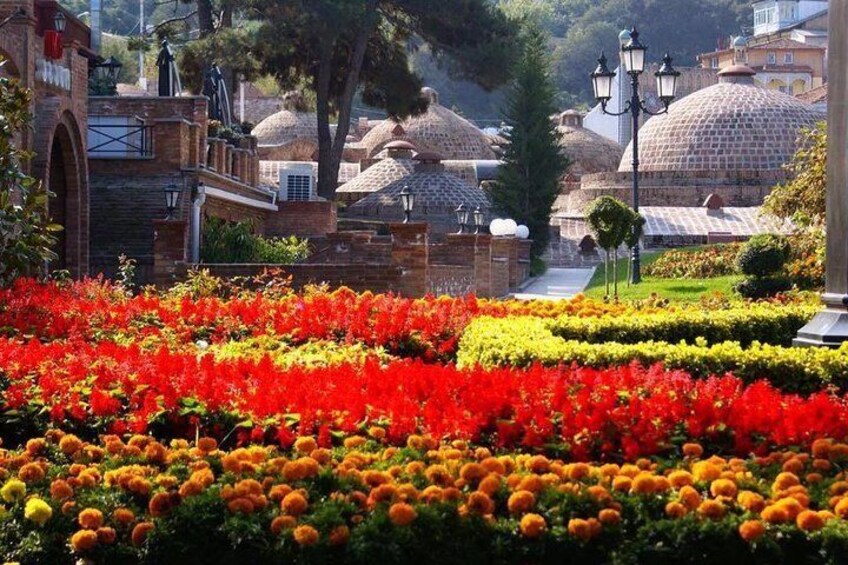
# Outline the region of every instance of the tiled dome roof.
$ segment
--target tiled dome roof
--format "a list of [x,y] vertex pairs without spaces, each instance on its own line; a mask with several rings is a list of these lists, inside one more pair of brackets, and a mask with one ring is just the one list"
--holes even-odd
[[257,138],[261,154],[277,160],[295,160],[311,159],[312,155],[318,146],[317,123],[316,113],[301,111],[299,93],[289,93],[284,97],[282,110],[269,116],[256,125],[251,134]]
[[439,104],[438,92],[430,88],[424,88],[421,93],[431,99],[428,111],[419,116],[410,118],[402,122],[399,129],[397,123],[391,120],[385,120],[376,126],[364,136],[362,142],[368,149],[369,156],[373,157],[389,142],[400,139],[410,141],[421,151],[433,151],[441,154],[445,159],[458,160],[494,159],[495,155],[490,146],[490,141],[482,131],[463,118]]
[[400,192],[406,185],[415,195],[415,204],[414,215],[418,218],[441,217],[451,217],[459,204],[464,204],[472,210],[478,206],[487,212],[491,205],[483,190],[469,185],[456,176],[446,171],[443,164],[436,162],[424,161],[417,163],[411,173],[387,185],[380,190],[360,200],[349,208],[351,213],[362,216],[403,218],[403,213]]
[[561,151],[572,161],[568,172],[578,176],[586,174],[617,171],[624,150],[619,144],[583,127],[581,114],[573,110],[569,110],[560,114],[559,125],[556,130],[561,134],[560,143]]
[[414,170],[414,162],[408,158],[385,158],[373,164],[350,181],[339,187],[336,192],[337,198],[347,202],[354,202],[391,184],[409,175]]
[[[754,71],[746,67],[737,66],[719,73],[722,82],[694,93],[672,104],[668,114],[650,118],[640,130],[640,169],[646,171],[694,171],[777,170],[790,160],[796,149],[796,142],[800,128],[813,126],[825,116],[811,106],[783,93],[755,86],[752,79]],[[620,163],[619,172],[631,171],[632,143],[626,149]]]

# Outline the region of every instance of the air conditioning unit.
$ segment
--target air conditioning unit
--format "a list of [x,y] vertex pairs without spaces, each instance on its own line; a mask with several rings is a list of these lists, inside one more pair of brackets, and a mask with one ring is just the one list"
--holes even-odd
[[279,170],[279,181],[278,200],[283,201],[308,201],[313,199],[315,194],[315,183],[313,167],[310,163],[293,163],[282,166]]

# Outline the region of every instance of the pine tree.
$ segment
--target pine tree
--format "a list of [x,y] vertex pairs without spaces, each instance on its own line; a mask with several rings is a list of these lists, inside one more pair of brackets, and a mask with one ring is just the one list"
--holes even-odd
[[510,142],[504,157],[504,165],[500,168],[498,180],[493,186],[492,195],[496,211],[528,226],[533,243],[532,252],[535,257],[541,255],[549,241],[549,225],[552,206],[558,194],[560,179],[569,165],[568,159],[560,153],[559,134],[551,117],[557,112],[556,91],[551,77],[549,53],[550,49],[547,36],[538,29],[530,29],[525,34],[521,55],[513,72],[514,79],[508,94],[504,113],[505,121],[509,128],[507,135]]

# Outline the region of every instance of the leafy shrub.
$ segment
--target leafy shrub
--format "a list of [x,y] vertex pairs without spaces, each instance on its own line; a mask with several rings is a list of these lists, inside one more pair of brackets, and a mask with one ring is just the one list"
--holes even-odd
[[709,245],[699,249],[676,249],[665,251],[654,261],[644,268],[644,275],[665,279],[702,279],[732,275],[738,272],[736,260],[742,246],[738,243]]
[[789,177],[788,181],[773,188],[769,195],[765,198],[763,208],[765,212],[782,219],[791,219],[797,223],[808,224],[820,224],[824,222],[827,178],[827,127],[825,122],[819,122],[814,128],[804,129],[800,132],[799,147],[789,164],[784,167]]
[[737,258],[738,267],[743,274],[753,277],[768,277],[781,272],[789,258],[790,248],[788,240],[784,236],[769,234],[762,234],[753,237],[745,243]]
[[548,327],[555,336],[594,343],[609,341],[624,343],[635,343],[647,341],[661,341],[676,342],[682,340],[691,342],[700,337],[711,343],[726,341],[738,341],[744,345],[757,341],[776,344],[789,345],[799,329],[811,319],[817,310],[816,305],[746,304],[718,311],[709,311],[694,309],[623,316],[603,316],[592,318],[578,318],[570,316],[561,316],[550,322]]
[[286,238],[264,238],[253,233],[253,225],[246,221],[234,223],[215,218],[209,218],[204,222],[201,253],[202,261],[208,263],[249,263],[290,264],[306,259],[309,253],[308,242],[293,236]]
[[558,338],[551,332],[547,321],[539,318],[521,317],[498,319],[484,317],[474,321],[467,327],[459,343],[458,364],[464,367],[480,364],[485,367],[500,366],[529,366],[537,362],[550,366],[573,363],[597,368],[618,366],[632,362],[648,365],[659,363],[670,369],[680,369],[700,378],[729,372],[747,382],[764,379],[784,391],[808,393],[820,390],[827,386],[834,386],[843,391],[848,391],[848,344],[839,349],[815,348],[794,348],[753,342],[745,348],[736,340],[709,345],[704,339],[696,339],[692,343],[652,341],[631,344],[613,343],[589,343]]
[[792,283],[800,289],[806,290],[819,289],[824,286],[825,278],[825,232],[821,227],[812,226],[805,229],[797,231],[790,236],[791,250],[790,259],[786,267],[787,273]]
[[741,296],[751,299],[758,299],[767,298],[788,290],[792,287],[792,283],[788,277],[781,275],[776,276],[764,277],[749,277],[739,282],[735,285],[735,289]]

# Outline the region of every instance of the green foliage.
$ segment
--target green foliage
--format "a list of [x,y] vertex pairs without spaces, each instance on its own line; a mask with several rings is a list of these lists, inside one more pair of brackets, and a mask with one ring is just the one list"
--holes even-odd
[[56,259],[57,255],[52,249],[56,244],[55,232],[60,231],[62,227],[51,223],[47,212],[49,192],[35,179],[25,174],[21,169],[21,162],[29,157],[16,146],[16,137],[29,123],[30,93],[14,79],[0,75],[0,286],[7,285],[20,276],[43,273],[45,263]]
[[548,38],[539,30],[530,30],[526,35],[524,47],[514,72],[515,79],[507,97],[505,119],[509,129],[507,136],[510,142],[498,173],[498,181],[493,185],[492,196],[496,210],[529,227],[532,240],[532,256],[540,256],[548,244],[551,209],[559,190],[559,181],[570,163],[561,154],[559,148],[559,134],[550,117],[557,109],[555,101],[556,93],[550,77],[549,47]]
[[848,345],[839,349],[817,348],[793,348],[753,341],[744,347],[738,340],[723,341],[711,344],[700,338],[688,342],[648,341],[626,344],[614,342],[590,343],[574,340],[565,340],[553,334],[546,320],[533,317],[514,317],[505,319],[481,318],[474,321],[467,327],[460,342],[457,362],[462,366],[528,366],[537,362],[549,366],[574,363],[598,368],[618,366],[634,361],[647,366],[660,362],[669,368],[684,370],[700,378],[729,372],[750,383],[763,378],[785,391],[810,393],[831,385],[848,392]]
[[691,279],[708,278],[731,275],[737,273],[736,259],[741,249],[741,244],[737,243],[709,245],[694,249],[676,249],[662,252],[656,260],[645,266],[643,273],[648,276],[666,279]]
[[735,290],[743,297],[751,299],[758,299],[767,298],[789,290],[793,285],[787,276],[779,275],[764,277],[749,277],[742,280],[735,286]]
[[800,289],[811,290],[823,288],[825,281],[825,232],[821,226],[814,225],[800,229],[790,236],[791,252],[789,261],[786,267],[787,274],[793,285]]
[[826,122],[820,122],[815,128],[802,130],[799,142],[799,148],[790,162],[784,167],[790,176],[790,180],[773,188],[770,194],[764,199],[763,211],[782,219],[790,219],[800,225],[825,223],[825,202],[827,178],[827,143]]
[[230,73],[226,80],[229,87],[234,90],[236,83],[232,78],[237,74],[243,74],[248,81],[258,76],[260,64],[253,53],[254,34],[251,30],[244,28],[226,28],[185,44],[179,51],[179,67],[183,86],[193,92],[198,93],[202,91],[204,74],[212,62],[216,62],[226,72]]
[[289,264],[304,260],[309,255],[308,242],[295,237],[281,238],[264,238],[253,233],[253,225],[246,221],[234,223],[215,218],[209,218],[205,220],[202,237],[201,258],[204,263],[244,263]]
[[604,276],[606,295],[609,295],[609,285],[608,266],[611,253],[613,257],[613,277],[614,295],[618,296],[617,252],[619,247],[626,242],[638,242],[644,223],[644,218],[618,199],[608,196],[603,196],[589,203],[584,212],[588,227],[600,248],[605,251],[604,262]]
[[790,247],[786,238],[780,235],[762,234],[753,237],[745,243],[737,258],[738,267],[743,274],[755,277],[764,277],[780,273],[783,269],[787,260],[789,259]]

